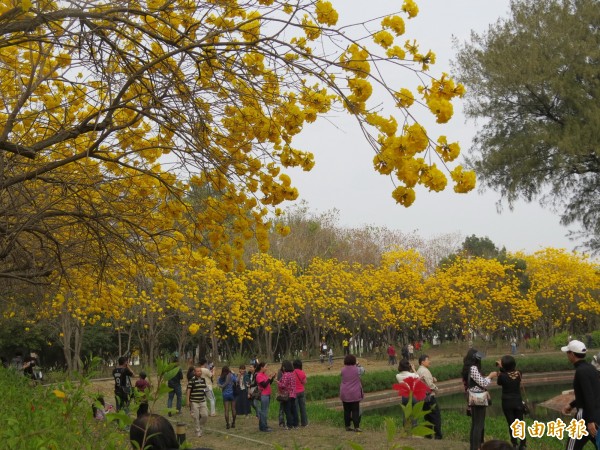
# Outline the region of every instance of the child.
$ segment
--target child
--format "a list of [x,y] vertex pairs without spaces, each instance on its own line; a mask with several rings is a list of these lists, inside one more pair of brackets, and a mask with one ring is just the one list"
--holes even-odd
[[93,417],[97,420],[105,420],[106,414],[114,411],[114,407],[109,404],[105,404],[105,401],[102,395],[99,395],[95,400],[92,406]]
[[135,386],[136,390],[141,394],[139,398],[140,402],[137,412],[137,417],[141,416],[148,413],[148,400],[146,396],[146,391],[150,391],[150,384],[147,379],[147,374],[142,370],[139,375],[139,379],[136,381]]
[[330,346],[328,353],[328,361],[329,365],[328,369],[332,369],[331,368],[333,364],[333,359],[334,353],[332,348]]

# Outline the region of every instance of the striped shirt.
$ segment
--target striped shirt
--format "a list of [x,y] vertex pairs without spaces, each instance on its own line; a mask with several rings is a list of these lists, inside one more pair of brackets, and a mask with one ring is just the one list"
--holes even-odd
[[188,383],[187,388],[190,393],[189,395],[190,403],[199,403],[206,402],[206,396],[205,391],[207,386],[205,381],[203,377],[197,378],[193,376]]

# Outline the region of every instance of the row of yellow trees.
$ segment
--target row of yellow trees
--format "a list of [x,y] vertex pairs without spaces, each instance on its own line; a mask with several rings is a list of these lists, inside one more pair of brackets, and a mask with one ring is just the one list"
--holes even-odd
[[[584,255],[550,247],[530,255],[516,254],[503,261],[474,257],[456,257],[428,275],[424,260],[415,250],[395,250],[384,253],[378,266],[366,265],[316,257],[304,269],[294,262],[284,262],[266,254],[254,254],[247,269],[241,272],[226,272],[210,259],[182,248],[158,266],[125,261],[110,282],[100,287],[91,273],[81,270],[77,289],[64,283],[46,299],[37,315],[58,324],[61,346],[73,350],[75,340],[91,323],[98,323],[134,338],[146,359],[153,360],[165,335],[176,340],[180,352],[193,339],[205,341],[208,347],[221,352],[256,352],[271,358],[277,352],[286,353],[297,350],[315,350],[322,336],[340,341],[343,336],[358,336],[371,341],[413,338],[432,331],[464,338],[470,332],[489,335],[534,330],[544,336],[550,336],[556,330],[584,331],[600,319],[600,273],[597,264]],[[66,353],[76,368],[77,352]]]

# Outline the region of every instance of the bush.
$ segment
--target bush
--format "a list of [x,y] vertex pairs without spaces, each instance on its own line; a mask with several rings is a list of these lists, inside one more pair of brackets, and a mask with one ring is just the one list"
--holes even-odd
[[528,348],[534,349],[538,349],[538,351],[541,347],[541,340],[538,338],[530,338],[529,340],[528,338],[527,344]]
[[3,400],[0,405],[0,440],[4,449],[12,450],[47,449],[87,449],[110,450],[129,448],[128,438],[123,434],[118,432],[113,424],[97,421],[92,416],[92,400],[85,392],[84,383],[73,383],[67,382],[51,387],[31,384],[30,380],[12,370],[0,368],[0,390]]
[[551,344],[554,349],[560,350],[560,348],[566,345],[569,341],[569,332],[565,331],[554,335],[550,340]]
[[591,347],[596,348],[600,348],[600,330],[598,330],[590,333],[591,337]]

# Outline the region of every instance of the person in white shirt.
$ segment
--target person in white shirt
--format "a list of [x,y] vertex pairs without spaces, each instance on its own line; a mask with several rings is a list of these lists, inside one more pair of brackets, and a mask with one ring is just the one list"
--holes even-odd
[[209,367],[208,361],[204,358],[199,359],[199,364],[201,367],[201,376],[204,380],[206,384],[206,399],[208,403],[209,407],[210,415],[212,417],[216,416],[216,401],[213,389],[213,384],[214,366]]

